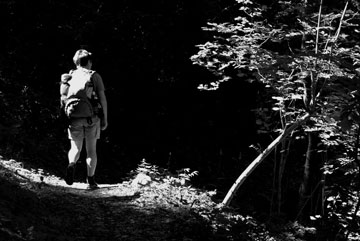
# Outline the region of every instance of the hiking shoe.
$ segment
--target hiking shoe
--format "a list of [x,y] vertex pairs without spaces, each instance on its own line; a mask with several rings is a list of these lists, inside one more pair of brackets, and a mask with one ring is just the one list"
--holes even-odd
[[72,185],[74,180],[75,168],[75,164],[69,164],[66,170],[65,182],[69,185]]
[[89,177],[89,176],[87,177],[88,189],[95,189],[99,188],[98,185],[95,181],[94,176]]

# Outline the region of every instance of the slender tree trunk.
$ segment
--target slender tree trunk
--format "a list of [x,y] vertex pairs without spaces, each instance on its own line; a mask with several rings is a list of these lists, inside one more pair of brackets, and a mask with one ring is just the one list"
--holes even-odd
[[278,162],[277,157],[277,149],[275,146],[274,157],[274,161],[273,174],[272,191],[270,207],[270,211],[269,216],[271,220],[272,217],[273,209],[275,201],[276,187],[277,171],[278,167],[277,162]]
[[299,193],[300,197],[299,202],[299,216],[302,217],[303,211],[309,197],[310,191],[310,177],[311,173],[310,171],[310,167],[312,152],[313,138],[311,132],[307,134],[308,139],[308,143],[305,161],[303,174],[303,178],[302,182],[300,186]]
[[281,212],[282,196],[282,181],[283,175],[285,168],[286,163],[288,158],[289,151],[291,143],[291,139],[289,140],[287,140],[285,139],[282,144],[281,156],[279,166],[278,179],[277,198],[278,205],[277,210],[278,214],[282,213]]
[[223,206],[228,206],[236,193],[238,189],[243,183],[246,179],[256,168],[262,161],[264,161],[267,156],[271,153],[274,148],[298,127],[310,117],[310,113],[306,113],[294,123],[289,127],[284,130],[283,133],[278,136],[260,155],[248,166],[238,178],[232,186],[225,197],[221,204]]
[[[360,184],[360,162],[358,159],[358,152],[360,145],[360,126],[358,126],[358,129],[356,135],[356,141],[354,147],[354,154],[353,152],[354,161],[357,163],[358,167],[358,181]],[[356,222],[356,218],[357,214],[360,209],[360,191],[358,191],[357,195],[358,197],[357,204],[354,211],[352,215],[352,221],[353,219],[352,225],[354,225],[355,227]],[[347,239],[350,233],[350,230],[347,230],[347,233],[345,234],[346,238]]]

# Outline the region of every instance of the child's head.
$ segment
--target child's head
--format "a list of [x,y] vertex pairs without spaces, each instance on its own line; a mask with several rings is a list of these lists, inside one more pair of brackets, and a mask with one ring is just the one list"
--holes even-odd
[[72,77],[72,75],[70,74],[65,73],[61,75],[61,82],[64,83],[68,82]]

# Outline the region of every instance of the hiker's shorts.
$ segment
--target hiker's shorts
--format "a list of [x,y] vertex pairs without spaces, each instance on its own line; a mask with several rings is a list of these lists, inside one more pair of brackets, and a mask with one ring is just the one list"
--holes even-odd
[[80,141],[84,139],[94,139],[92,138],[99,139],[100,137],[100,120],[97,116],[92,118],[92,123],[88,123],[90,122],[85,118],[72,119],[68,129],[68,138],[75,141]]

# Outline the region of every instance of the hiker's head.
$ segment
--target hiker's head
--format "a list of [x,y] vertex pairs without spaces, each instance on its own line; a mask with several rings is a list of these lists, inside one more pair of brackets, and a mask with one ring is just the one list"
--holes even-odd
[[77,50],[73,58],[74,64],[77,66],[85,67],[89,64],[88,63],[92,61],[92,53],[91,53],[84,49]]

